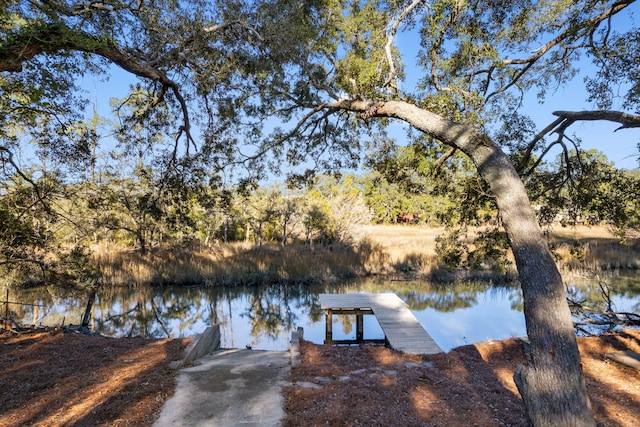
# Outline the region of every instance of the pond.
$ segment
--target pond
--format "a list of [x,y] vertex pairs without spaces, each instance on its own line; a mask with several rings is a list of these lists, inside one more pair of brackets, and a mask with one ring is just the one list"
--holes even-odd
[[[221,324],[222,348],[250,346],[255,349],[287,350],[291,331],[303,327],[305,339],[317,343],[323,343],[325,331],[325,318],[318,301],[319,293],[394,292],[405,301],[416,317],[444,351],[458,346],[491,339],[501,339],[526,335],[521,293],[518,287],[499,287],[484,283],[468,283],[440,285],[411,281],[386,281],[373,278],[337,285],[312,286],[308,285],[259,287],[246,288],[178,287],[151,288],[143,287],[107,289],[99,292],[92,310],[91,328],[96,332],[108,336],[183,337],[203,332],[207,325]],[[10,310],[20,323],[51,326],[63,324],[80,324],[87,302],[87,294],[44,288],[10,292],[9,301],[32,305],[10,305]],[[630,274],[610,277],[607,281],[616,311],[640,312],[640,275],[634,271]],[[572,285],[568,287],[570,298],[596,306],[603,305],[599,286]],[[355,339],[355,316],[334,316],[333,339]],[[365,316],[364,338],[379,339],[385,337],[374,316]],[[2,289],[1,299],[7,295]],[[4,316],[5,305],[0,304]]]

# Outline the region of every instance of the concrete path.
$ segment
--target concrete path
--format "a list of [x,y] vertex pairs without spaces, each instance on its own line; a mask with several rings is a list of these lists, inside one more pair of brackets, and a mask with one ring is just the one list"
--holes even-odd
[[175,393],[164,405],[159,418],[154,427],[180,426],[185,427],[266,426],[280,426],[284,416],[283,401],[281,390],[286,383],[284,378],[290,368],[290,353],[286,351],[267,351],[234,349],[232,350],[220,350],[198,359],[195,366],[182,368],[179,373]]

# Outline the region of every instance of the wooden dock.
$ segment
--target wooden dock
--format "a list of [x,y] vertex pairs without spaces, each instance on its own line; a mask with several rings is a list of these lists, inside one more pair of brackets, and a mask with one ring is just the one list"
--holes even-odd
[[375,294],[363,293],[355,294],[319,294],[321,308],[326,311],[326,343],[338,343],[332,339],[332,315],[337,314],[356,314],[356,342],[363,342],[363,315],[375,315],[385,335],[385,340],[391,348],[410,354],[434,354],[443,352],[411,312],[406,304],[396,295],[392,293]]

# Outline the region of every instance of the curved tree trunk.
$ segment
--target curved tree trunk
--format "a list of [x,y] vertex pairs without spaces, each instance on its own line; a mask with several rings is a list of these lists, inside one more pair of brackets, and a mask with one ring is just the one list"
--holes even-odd
[[473,159],[481,176],[487,181],[496,200],[504,227],[509,239],[514,255],[524,298],[524,311],[528,337],[531,344],[529,361],[518,367],[514,379],[523,398],[530,421],[536,426],[591,426],[595,425],[581,370],[580,356],[562,279],[550,252],[531,206],[523,184],[507,156],[485,136],[479,136],[484,142],[466,153]]
[[471,126],[458,124],[408,103],[395,101],[375,103],[363,101],[339,101],[330,107],[359,112],[363,118],[378,117],[394,117],[404,121],[443,143],[460,150],[472,159],[482,177],[488,183],[495,198],[515,259],[524,298],[524,312],[530,347],[529,360],[517,368],[514,378],[523,399],[530,422],[535,426],[596,426],[581,370],[580,355],[562,280],[531,206],[523,184],[508,157],[489,137]]

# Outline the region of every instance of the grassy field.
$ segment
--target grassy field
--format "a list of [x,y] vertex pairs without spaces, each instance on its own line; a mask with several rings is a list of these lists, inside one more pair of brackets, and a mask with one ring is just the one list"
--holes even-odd
[[[170,284],[250,285],[283,282],[329,282],[377,274],[418,278],[437,281],[450,280],[506,280],[515,277],[515,269],[512,263],[507,271],[498,273],[489,269],[470,271],[453,270],[442,264],[436,253],[436,238],[445,232],[444,228],[438,228],[404,225],[370,225],[358,230],[363,237],[356,245],[313,246],[269,244],[257,247],[247,243],[237,243],[198,248],[169,250],[156,247],[144,255],[131,250],[102,246],[94,248],[95,259],[100,265],[105,284],[115,286],[137,284],[165,285]],[[550,232],[547,238],[565,279],[610,272],[620,269],[638,269],[640,265],[640,242],[632,240],[623,245],[603,226],[592,227],[582,226],[567,228],[559,226]],[[461,243],[471,245],[470,240],[479,230],[471,230]]]

